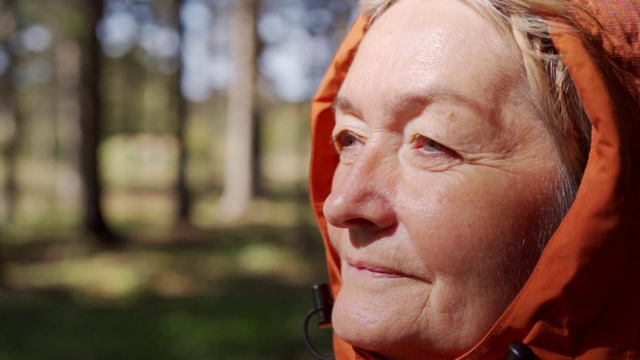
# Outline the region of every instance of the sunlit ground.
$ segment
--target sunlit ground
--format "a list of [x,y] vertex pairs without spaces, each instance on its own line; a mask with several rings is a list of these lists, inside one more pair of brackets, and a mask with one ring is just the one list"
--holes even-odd
[[[87,238],[51,238],[44,236],[38,241],[5,245],[3,249],[3,274],[5,289],[0,297],[0,359],[307,359],[311,358],[304,348],[301,333],[302,319],[313,303],[308,285],[324,278],[321,251],[314,229],[307,226],[289,227],[247,225],[242,227],[204,231],[190,230],[183,239],[178,235],[147,238],[143,235],[127,238],[130,244],[119,250],[101,250]],[[329,334],[317,330],[314,336],[325,350]]]

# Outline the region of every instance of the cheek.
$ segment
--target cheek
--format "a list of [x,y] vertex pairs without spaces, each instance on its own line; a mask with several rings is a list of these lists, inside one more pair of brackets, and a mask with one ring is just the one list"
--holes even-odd
[[490,177],[470,179],[465,179],[439,174],[441,180],[423,179],[432,186],[415,186],[415,184],[404,184],[398,211],[417,250],[425,262],[450,273],[464,272],[469,264],[483,264],[489,262],[498,267],[492,258],[513,255],[514,249],[523,243],[526,238],[537,238],[542,197],[532,193],[530,189],[535,187],[524,184],[516,179],[494,179]]
[[345,236],[348,231],[348,230],[342,228],[338,228],[328,224],[327,232],[328,232],[329,241],[331,244],[338,252],[340,255],[340,246],[339,248],[340,241],[339,241],[341,237]]
[[396,206],[397,212],[416,248],[435,260],[444,258],[455,259],[460,256],[460,251],[464,250],[465,235],[472,231],[478,221],[468,214],[468,199],[473,197],[468,187],[458,186],[458,179],[444,174],[429,175],[417,177],[406,177],[404,183],[398,186],[399,191]]

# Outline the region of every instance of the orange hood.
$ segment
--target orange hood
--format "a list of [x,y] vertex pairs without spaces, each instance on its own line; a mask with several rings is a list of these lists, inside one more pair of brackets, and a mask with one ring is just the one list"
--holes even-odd
[[[640,2],[636,0],[617,0],[590,3],[587,8],[592,17],[581,25],[596,35],[595,48],[611,54],[617,70],[603,66],[591,57],[583,41],[575,35],[550,31],[556,48],[563,57],[592,125],[592,143],[585,172],[573,205],[545,249],[528,281],[514,300],[482,340],[462,358],[485,359],[502,358],[509,343],[513,341],[525,342],[541,359],[640,359],[640,95]],[[322,211],[324,202],[330,192],[332,177],[339,160],[330,142],[334,124],[333,101],[345,76],[354,53],[365,32],[367,20],[360,17],[356,21],[338,51],[313,101],[311,123],[313,144],[310,177],[311,202],[324,240],[329,277],[334,297],[341,290],[340,259],[328,241],[326,221]],[[368,358],[367,354],[357,354],[351,346],[334,335],[334,351],[337,359]],[[593,19],[600,23],[601,28],[595,27]]]

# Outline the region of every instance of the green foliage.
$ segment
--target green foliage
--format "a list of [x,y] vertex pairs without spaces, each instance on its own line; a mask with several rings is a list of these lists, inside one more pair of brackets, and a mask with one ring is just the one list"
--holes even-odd
[[[252,225],[239,228],[226,228],[190,233],[183,229],[164,238],[139,236],[129,238],[130,247],[116,251],[105,251],[90,247],[87,239],[76,238],[72,241],[42,236],[38,242],[7,241],[2,249],[4,281],[10,292],[0,293],[0,360],[50,359],[54,360],[149,359],[167,360],[190,359],[311,359],[302,340],[302,320],[313,304],[309,285],[325,278],[323,251],[317,232],[311,227],[281,227]],[[326,353],[330,352],[330,331],[317,329],[313,320],[310,329],[316,346]]]
[[[0,358],[7,360],[107,360],[118,359],[123,360],[154,359],[158,360],[253,359],[310,359],[301,337],[302,319],[312,303],[310,293],[306,288],[286,286],[265,280],[257,281],[244,280],[227,283],[219,295],[182,299],[163,299],[148,297],[117,303],[100,303],[80,302],[66,296],[50,297],[1,304],[0,312]],[[328,353],[326,341],[330,334],[325,332],[323,351]]]

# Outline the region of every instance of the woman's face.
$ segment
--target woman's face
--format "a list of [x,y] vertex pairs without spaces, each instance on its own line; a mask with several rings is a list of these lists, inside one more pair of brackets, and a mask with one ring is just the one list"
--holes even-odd
[[512,39],[499,33],[490,23],[461,2],[449,0],[401,0],[375,22],[364,39],[335,102],[336,122],[333,136],[341,158],[323,211],[329,223],[329,237],[341,258],[342,286],[334,307],[333,324],[337,334],[351,344],[391,358],[449,359],[465,352],[478,342],[516,294],[538,256],[536,243],[555,196],[559,178],[559,156],[551,136],[531,103],[520,54]]

